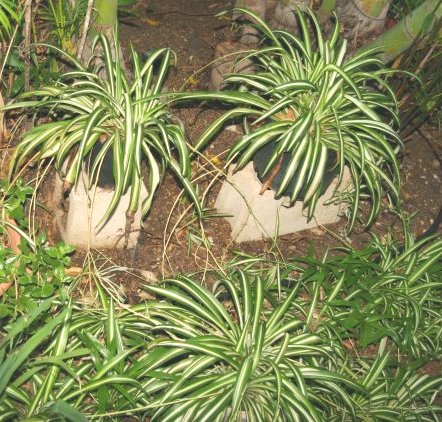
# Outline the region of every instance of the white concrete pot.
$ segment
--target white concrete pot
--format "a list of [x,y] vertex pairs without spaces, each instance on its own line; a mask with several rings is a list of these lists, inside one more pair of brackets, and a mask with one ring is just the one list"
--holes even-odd
[[283,235],[337,222],[345,209],[345,205],[329,204],[324,204],[331,199],[336,189],[342,191],[351,185],[351,178],[349,170],[345,168],[342,184],[338,187],[338,178],[334,179],[328,189],[319,199],[315,209],[315,218],[307,222],[307,214],[303,207],[302,201],[296,201],[294,205],[290,206],[288,197],[283,197],[279,199],[274,198],[274,191],[268,190],[260,195],[262,185],[254,169],[253,164],[249,163],[245,168],[233,174],[232,166],[229,169],[227,179],[222,186],[214,206],[219,213],[230,215],[227,219],[231,227],[231,238],[237,242],[257,240],[264,238],[272,238],[278,235]]
[[310,4],[310,0],[280,0],[276,5],[274,12],[273,18],[270,23],[271,27],[277,29],[282,29],[297,34],[299,33],[298,22],[296,16],[296,10],[298,7],[300,11],[305,11]]
[[249,51],[251,47],[238,42],[234,43],[229,41],[225,41],[218,44],[215,49],[215,55],[210,78],[209,89],[216,90],[222,88],[225,76],[230,73],[255,73],[255,66],[252,60],[248,59],[241,59],[241,52]]
[[[63,193],[63,182],[57,174],[53,196],[53,201],[55,206],[56,222],[62,238],[67,243],[80,248],[110,249],[127,247],[133,248],[137,243],[141,228],[141,203],[136,213],[129,233],[126,234],[126,214],[130,201],[129,192],[123,195],[114,212],[103,227],[98,232],[97,228],[110,203],[113,193],[113,189],[105,189],[98,187],[88,190],[87,176],[86,172],[82,171],[77,183],[72,189],[65,203],[66,203],[66,210],[60,205]],[[141,202],[147,197],[147,189],[142,185],[140,198]]]

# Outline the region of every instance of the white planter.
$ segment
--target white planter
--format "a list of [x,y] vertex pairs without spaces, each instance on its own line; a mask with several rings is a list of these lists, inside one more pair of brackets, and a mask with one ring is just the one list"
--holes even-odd
[[[97,187],[87,191],[87,176],[83,170],[75,187],[73,187],[66,202],[67,206],[66,212],[59,204],[62,197],[62,180],[57,174],[53,197],[56,210],[56,221],[62,237],[65,242],[79,248],[111,249],[124,247],[126,240],[125,232],[126,228],[126,212],[130,203],[129,192],[122,196],[114,212],[99,232],[97,227],[107,209],[114,191]],[[133,248],[137,243],[141,227],[141,204],[134,217],[134,221],[127,236],[127,248]],[[140,201],[147,197],[147,189],[142,185]]]
[[[256,240],[264,238],[272,238],[278,235],[283,235],[337,222],[346,206],[333,204],[326,205],[323,203],[332,198],[334,192],[337,187],[338,180],[334,179],[330,186],[318,202],[315,209],[315,218],[308,222],[302,201],[298,201],[292,206],[288,206],[289,198],[284,197],[276,200],[273,191],[268,190],[259,195],[262,185],[256,174],[251,162],[243,169],[233,174],[232,168],[229,169],[227,179],[223,184],[215,204],[219,213],[231,215],[227,219],[231,227],[231,238],[237,242]],[[351,177],[347,167],[344,172],[343,182],[339,188],[349,187]]]
[[226,75],[230,73],[254,73],[255,67],[252,60],[246,59],[238,60],[242,52],[250,51],[251,47],[239,42],[234,43],[229,41],[225,41],[218,44],[215,49],[215,55],[212,67],[209,86],[209,89],[216,90],[222,87]]

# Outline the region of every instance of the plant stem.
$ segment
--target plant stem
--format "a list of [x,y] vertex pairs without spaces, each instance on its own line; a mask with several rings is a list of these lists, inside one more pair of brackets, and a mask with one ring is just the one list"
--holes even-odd
[[361,48],[359,52],[380,46],[384,51],[380,55],[380,59],[386,64],[401,54],[411,45],[418,35],[422,35],[428,33],[436,20],[442,17],[442,5],[440,0],[427,0],[410,14],[392,28],[383,34],[375,41]]
[[263,184],[259,195],[263,195],[265,191],[269,188],[274,179],[278,173],[282,164],[283,159],[283,155],[281,155],[277,163],[274,167],[271,172],[266,179]]
[[[31,35],[32,13],[32,0],[26,0],[24,7],[24,13],[25,25],[23,30],[24,42],[24,68],[25,66],[24,75],[24,89],[27,93],[30,89],[30,76],[31,64],[30,49]],[[23,120],[24,127],[27,129],[30,129],[28,119],[26,113]]]
[[85,18],[84,23],[83,31],[77,53],[77,57],[80,61],[81,59],[86,42],[87,36],[89,29],[92,11],[94,0],[88,0],[88,4]]
[[107,35],[110,31],[111,33],[117,21],[117,16],[118,0],[94,0],[95,18],[92,26],[93,32],[98,33],[103,33]]
[[32,13],[32,0],[26,0],[24,7],[25,26],[24,27],[24,50],[25,58],[24,56],[25,74],[25,78],[24,85],[25,91],[29,91],[30,87],[30,47],[31,35]]

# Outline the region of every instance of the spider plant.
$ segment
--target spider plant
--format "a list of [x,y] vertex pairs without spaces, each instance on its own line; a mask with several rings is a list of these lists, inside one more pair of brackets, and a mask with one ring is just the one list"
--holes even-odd
[[17,25],[21,19],[20,2],[13,0],[2,0],[0,3],[0,39],[4,40],[12,35],[15,25]]
[[76,52],[75,40],[79,38],[81,26],[85,17],[87,8],[88,0],[80,0],[73,2],[58,0],[48,0],[40,12],[42,19],[49,24],[49,35],[61,49],[71,54],[75,54]]
[[[92,308],[70,301],[66,303],[51,299],[44,301],[30,313],[2,329],[2,338],[0,344],[0,419],[4,421],[25,419],[87,421],[86,416],[122,411],[126,415],[131,414],[131,409],[146,405],[150,402],[139,384],[147,375],[132,373],[132,365],[147,352],[145,345],[152,340],[145,305],[118,311],[113,302],[101,291],[102,307]],[[115,420],[104,414],[100,419]]]
[[[190,165],[188,146],[181,123],[172,117],[162,89],[173,55],[172,51],[167,48],[156,49],[143,64],[132,49],[133,77],[129,79],[119,59],[113,59],[113,51],[120,51],[115,37],[113,47],[106,37],[102,35],[96,38],[93,48],[96,53],[86,66],[58,48],[53,47],[71,62],[74,69],[64,74],[52,84],[22,95],[22,101],[8,105],[4,109],[25,108],[36,110],[37,116],[48,115],[53,121],[40,123],[24,134],[16,148],[11,161],[10,174],[17,172],[25,161],[55,159],[55,168],[59,171],[67,164],[67,173],[63,175],[67,186],[74,185],[89,159],[89,153],[95,145],[99,147],[99,152],[91,162],[89,174],[90,186],[96,181],[104,159],[112,159],[114,187],[113,196],[99,226],[103,225],[115,209],[122,195],[130,189],[130,203],[127,211],[128,217],[133,216],[140,204],[141,184],[147,185],[148,195],[142,203],[142,217],[147,214],[166,169],[171,169],[193,201],[199,213],[200,207],[196,193],[189,179]],[[143,163],[147,164],[148,172],[146,178],[142,168]],[[101,49],[102,55],[96,57]]]
[[[305,189],[304,202],[311,219],[320,195],[324,176],[329,169],[326,165],[329,155],[337,157],[331,167],[336,169],[341,182],[345,166],[349,167],[353,183],[351,229],[354,224],[361,199],[367,197],[372,203],[366,223],[368,227],[379,213],[382,195],[387,191],[393,199],[397,199],[400,180],[397,152],[402,143],[392,126],[398,123],[396,100],[386,81],[388,71],[376,56],[377,50],[370,50],[350,58],[346,57],[347,43],[339,37],[340,28],[337,23],[330,38],[323,38],[318,21],[310,10],[306,16],[298,10],[297,17],[301,31],[300,36],[281,30],[272,30],[256,15],[246,9],[237,9],[253,18],[264,37],[261,47],[245,56],[256,62],[258,68],[256,74],[230,74],[225,80],[225,87],[235,90],[207,93],[192,93],[192,99],[196,98],[218,100],[234,104],[237,108],[230,109],[208,127],[201,136],[198,143],[199,148],[204,147],[225,122],[233,118],[246,117],[245,133],[230,150],[229,163],[236,161],[237,169],[243,168],[262,148],[270,143],[275,143],[274,151],[268,155],[262,177],[271,176],[279,167],[284,156],[288,154],[289,160],[280,185],[276,192],[276,197],[280,197],[293,180],[294,186],[290,195],[291,204],[297,200],[301,191]],[[186,94],[182,94],[181,99],[186,99]]]
[[320,260],[310,257],[296,259],[298,269],[301,264],[306,264],[301,279],[305,290],[304,299],[295,304],[296,312],[302,314],[306,322],[316,327],[316,331],[326,330],[328,334],[342,339],[351,339],[354,347],[362,351],[370,345],[376,345],[384,338],[389,339],[397,348],[399,354],[418,359],[429,358],[439,359],[442,352],[442,263],[442,241],[439,237],[423,239],[415,243],[408,243],[404,249],[398,248],[391,238],[383,244],[374,236],[372,243],[362,250],[343,250],[335,256],[330,256]]
[[[442,407],[437,404],[437,396],[442,386],[442,376],[432,377],[426,374],[421,374],[416,370],[422,365],[410,363],[404,366],[397,366],[389,352],[383,352],[374,359],[358,361],[353,370],[360,378],[361,383],[369,393],[365,395],[353,394],[352,399],[358,408],[358,420],[381,421],[412,421],[431,422],[439,420],[442,413]],[[332,408],[326,420],[331,422],[354,421],[354,417],[344,409],[337,412]]]
[[[274,308],[268,306],[263,280],[259,276],[255,279],[248,277],[246,272],[237,271],[234,275],[222,278],[215,284],[215,293],[211,294],[191,279],[184,277],[168,280],[164,287],[145,286],[146,290],[165,300],[148,303],[149,314],[154,325],[153,330],[157,337],[150,354],[142,357],[134,366],[134,371],[150,372],[153,379],[143,384],[143,391],[154,399],[152,405],[158,409],[150,415],[153,421],[197,420],[206,421],[267,420],[295,420],[318,421],[324,420],[322,415],[331,405],[346,408],[350,412],[356,411],[349,397],[352,391],[364,394],[364,388],[344,374],[344,367],[338,363],[341,349],[311,333],[304,322],[290,314],[289,309],[297,291],[293,290],[287,299]],[[230,300],[223,303],[216,297],[227,294]]]
[[[420,375],[411,363],[402,368],[382,352],[376,360],[362,360],[353,355],[346,355],[334,338],[325,338],[311,332],[309,324],[294,315],[290,305],[299,295],[299,289],[292,290],[287,298],[273,307],[268,303],[269,294],[261,277],[249,277],[247,273],[236,270],[233,275],[225,276],[214,283],[214,295],[188,277],[166,280],[164,287],[148,286],[147,290],[159,299],[130,306],[117,306],[114,300],[108,298],[100,283],[96,284],[101,305],[97,307],[81,304],[79,300],[45,299],[20,318],[11,321],[0,327],[0,420],[11,421],[20,419],[85,421],[90,419],[115,420],[130,416],[137,420],[196,420],[198,416],[203,420],[284,420],[329,421],[348,420],[437,420],[434,416],[441,409],[434,405],[436,391],[441,385],[441,379]],[[221,295],[230,299],[221,301]]]

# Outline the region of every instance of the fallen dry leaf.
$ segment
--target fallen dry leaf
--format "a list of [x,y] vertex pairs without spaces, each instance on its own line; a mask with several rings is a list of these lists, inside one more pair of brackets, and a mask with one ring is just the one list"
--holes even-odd
[[192,76],[188,78],[188,83],[192,85],[192,86],[196,86],[199,82],[199,79],[196,78]]
[[11,287],[12,283],[0,283],[0,297],[3,296],[4,293]]
[[140,290],[139,289],[137,293],[141,301],[146,300],[156,300],[156,296],[148,293],[144,291]]
[[65,274],[69,276],[78,276],[83,270],[83,268],[81,267],[70,267],[65,270]]
[[143,21],[149,25],[152,26],[158,26],[160,23],[161,22],[157,20],[152,18],[146,17],[142,19],[144,20]]
[[155,273],[145,270],[138,270],[140,275],[144,278],[144,280],[151,284],[155,284],[158,283],[158,279]]
[[[8,239],[8,247],[11,249],[14,254],[18,254],[22,251],[19,249],[19,245],[21,241],[21,237],[19,233],[11,227],[7,227]],[[8,217],[6,217],[7,222],[11,224],[12,225],[16,226],[16,224],[14,220]]]

